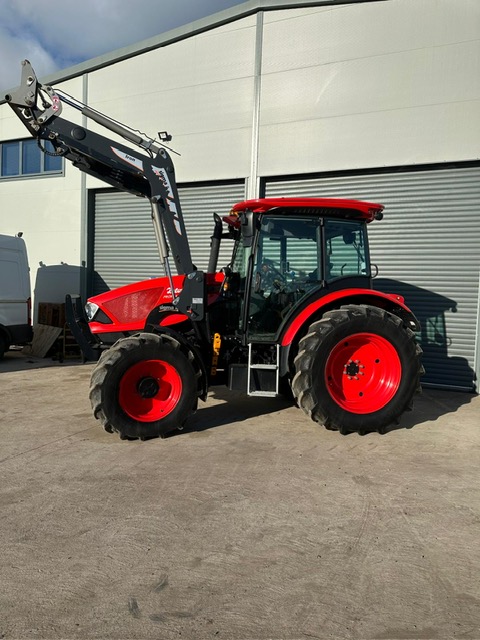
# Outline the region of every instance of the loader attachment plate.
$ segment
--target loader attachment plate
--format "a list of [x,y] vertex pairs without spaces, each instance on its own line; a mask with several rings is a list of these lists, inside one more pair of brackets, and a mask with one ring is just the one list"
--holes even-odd
[[97,342],[90,330],[87,319],[85,315],[81,298],[77,297],[73,297],[67,293],[65,300],[65,307],[66,321],[82,352],[85,361],[97,361],[101,353],[101,347]]

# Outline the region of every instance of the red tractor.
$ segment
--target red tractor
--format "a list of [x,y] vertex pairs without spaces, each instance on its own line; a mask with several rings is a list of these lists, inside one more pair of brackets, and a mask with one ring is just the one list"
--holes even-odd
[[[94,414],[108,432],[118,432],[122,438],[149,438],[180,429],[213,384],[223,384],[252,396],[273,396],[291,392],[299,406],[312,420],[343,433],[381,431],[412,407],[414,393],[420,390],[421,350],[414,339],[419,324],[400,296],[373,291],[366,224],[382,218],[383,205],[351,200],[316,198],[267,198],[237,203],[222,221],[216,214],[207,273],[198,270],[193,264],[180,205],[172,161],[164,145],[170,137],[164,132],[157,141],[116,122],[61,92],[39,84],[29,63],[25,60],[21,87],[5,98],[41,146],[48,140],[55,150],[81,169],[114,186],[150,200],[156,240],[167,276],[130,285],[90,298],[85,307],[87,318],[70,310],[72,328],[88,359],[98,347],[101,354],[92,374],[90,396]],[[143,150],[139,152],[59,117],[63,101]],[[220,242],[233,242],[230,264],[217,271]],[[172,276],[168,257],[171,252],[179,276]]]

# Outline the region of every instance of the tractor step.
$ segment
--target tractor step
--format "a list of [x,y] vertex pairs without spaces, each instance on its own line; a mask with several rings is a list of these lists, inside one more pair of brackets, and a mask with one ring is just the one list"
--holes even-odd
[[249,396],[272,397],[276,397],[279,392],[279,357],[280,347],[277,343],[275,354],[275,362],[270,364],[254,362],[254,345],[249,344],[247,378],[247,393]]
[[265,364],[252,364],[254,365],[250,365],[250,369],[270,370],[278,370],[278,366],[274,364],[270,365]]

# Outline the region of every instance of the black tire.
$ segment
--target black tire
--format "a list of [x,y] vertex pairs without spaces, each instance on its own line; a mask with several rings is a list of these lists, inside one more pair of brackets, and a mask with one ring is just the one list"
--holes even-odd
[[1,334],[0,335],[0,360],[3,359],[5,353],[8,347],[5,337]]
[[144,439],[164,435],[176,429],[181,429],[189,416],[196,410],[198,397],[197,390],[197,378],[200,374],[194,367],[194,358],[191,352],[170,336],[144,333],[119,340],[109,349],[103,352],[92,373],[90,389],[90,400],[95,417],[100,420],[105,430],[111,433],[118,432],[123,440],[137,438]]
[[400,318],[382,309],[366,305],[348,305],[340,309],[327,312],[321,319],[310,326],[307,335],[300,340],[298,354],[294,362],[296,372],[292,382],[292,390],[300,408],[315,421],[330,429],[344,433],[357,432],[362,434],[372,431],[382,432],[406,411],[412,409],[414,394],[420,390],[420,377],[424,371],[421,362],[422,349],[415,343],[415,334],[405,326]]

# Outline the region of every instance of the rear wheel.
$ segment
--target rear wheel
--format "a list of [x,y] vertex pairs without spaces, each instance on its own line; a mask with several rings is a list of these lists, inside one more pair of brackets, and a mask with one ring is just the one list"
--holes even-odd
[[182,427],[189,415],[195,411],[197,403],[197,375],[193,366],[193,355],[169,335],[140,334],[120,340],[103,354],[92,373],[90,391],[90,398],[95,417],[101,421],[105,429],[110,432],[118,432],[122,438],[146,438],[164,435],[169,432]]
[[423,371],[420,360],[421,350],[415,341],[415,334],[404,326],[400,318],[379,308],[365,305],[349,305],[337,310],[327,312],[321,320],[311,325],[308,334],[299,342],[299,352],[295,360],[296,373],[292,383],[292,389],[299,405],[313,420],[344,433],[354,432],[382,431],[405,411],[411,409],[415,392],[420,390],[420,376]]

